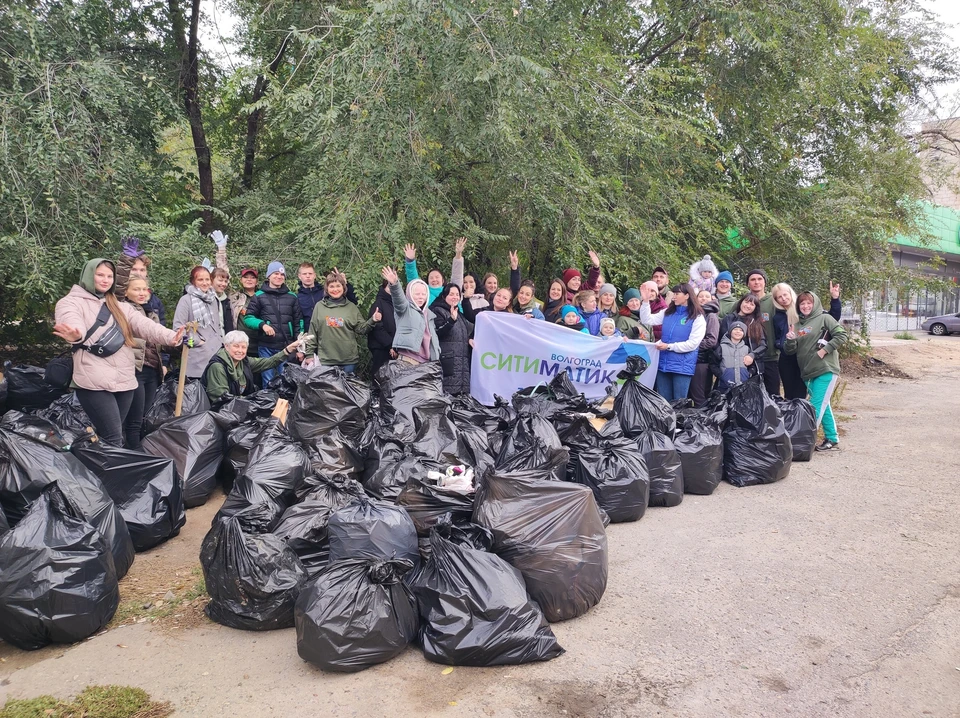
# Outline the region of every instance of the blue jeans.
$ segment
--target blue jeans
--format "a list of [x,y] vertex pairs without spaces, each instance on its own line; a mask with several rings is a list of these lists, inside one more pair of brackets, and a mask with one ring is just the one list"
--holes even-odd
[[[277,375],[283,373],[284,364],[281,364],[279,368],[265,370],[261,372],[262,384],[264,386]],[[258,346],[258,356],[261,358],[268,358],[277,354],[280,350],[262,346]]]
[[686,375],[670,372],[666,372],[658,371],[655,384],[657,392],[665,399],[669,402],[687,398],[692,376]]

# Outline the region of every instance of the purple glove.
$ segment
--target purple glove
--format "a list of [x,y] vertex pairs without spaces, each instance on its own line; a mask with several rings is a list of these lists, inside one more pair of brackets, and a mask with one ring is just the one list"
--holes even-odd
[[121,239],[122,250],[123,254],[128,257],[135,258],[141,257],[146,253],[139,248],[139,238],[134,236],[126,236]]

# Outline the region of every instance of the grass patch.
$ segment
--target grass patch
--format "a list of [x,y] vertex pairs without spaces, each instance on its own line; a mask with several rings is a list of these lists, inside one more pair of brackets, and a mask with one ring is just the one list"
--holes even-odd
[[909,332],[905,331],[894,333],[893,338],[903,340],[917,340],[917,338]]
[[145,618],[152,622],[167,618],[184,609],[185,605],[207,594],[201,566],[197,566],[190,572],[194,580],[188,587],[178,590],[171,590],[175,597],[171,600],[159,599],[155,601],[148,601],[141,597],[122,601],[110,623],[110,628],[135,621],[141,618]]
[[46,695],[31,699],[9,699],[0,712],[0,718],[164,718],[173,714],[173,707],[168,703],[154,702],[147,693],[139,688],[113,685],[109,686],[88,686],[73,700],[65,701]]

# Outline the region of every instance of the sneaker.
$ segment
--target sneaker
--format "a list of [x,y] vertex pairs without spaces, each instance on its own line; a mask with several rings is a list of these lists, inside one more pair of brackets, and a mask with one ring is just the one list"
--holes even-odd
[[831,442],[830,440],[825,439],[815,447],[815,451],[829,451],[833,450],[837,451],[840,450],[838,443]]

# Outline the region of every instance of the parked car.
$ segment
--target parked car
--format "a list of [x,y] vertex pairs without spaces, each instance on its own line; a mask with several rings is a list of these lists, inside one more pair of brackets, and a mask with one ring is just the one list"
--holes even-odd
[[947,314],[926,319],[921,325],[921,329],[925,330],[934,335],[941,336],[956,332],[960,332],[960,314]]

